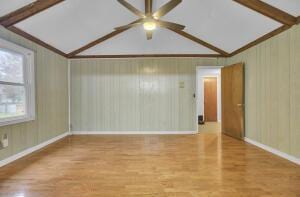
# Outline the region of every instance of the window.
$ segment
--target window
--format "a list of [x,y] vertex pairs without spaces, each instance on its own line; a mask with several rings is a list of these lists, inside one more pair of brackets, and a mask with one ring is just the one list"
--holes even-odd
[[2,39],[0,39],[0,126],[12,124],[33,120],[35,119],[35,110],[34,77],[34,52],[30,50],[9,42]]

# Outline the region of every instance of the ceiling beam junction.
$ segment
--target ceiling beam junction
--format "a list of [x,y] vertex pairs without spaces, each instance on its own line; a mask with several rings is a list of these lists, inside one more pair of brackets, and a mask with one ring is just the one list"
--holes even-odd
[[[129,30],[127,29],[133,28],[129,26],[128,28],[116,30],[104,36],[89,43],[85,45],[80,48],[73,51],[66,56],[71,57],[72,57],[90,48],[107,40],[123,32]],[[133,24],[140,20],[141,19],[138,19],[136,20],[129,24]]]
[[271,38],[291,28],[291,26],[283,25],[282,26],[269,33],[268,33],[257,39],[238,49],[233,52],[229,55],[231,57],[240,53],[246,50],[263,42],[270,38]]
[[270,5],[260,0],[232,0],[242,5],[259,13],[285,25],[292,26],[296,24],[297,22],[297,18],[285,12],[284,11]]
[[67,54],[66,54],[60,50],[52,46],[37,38],[29,34],[18,28],[14,26],[11,26],[7,28],[9,30],[29,40],[54,52],[62,56],[67,57]]
[[168,29],[190,40],[195,42],[212,50],[224,56],[229,56],[229,54],[225,51],[210,44],[205,41],[202,40],[182,30],[179,30],[171,29],[170,28]]

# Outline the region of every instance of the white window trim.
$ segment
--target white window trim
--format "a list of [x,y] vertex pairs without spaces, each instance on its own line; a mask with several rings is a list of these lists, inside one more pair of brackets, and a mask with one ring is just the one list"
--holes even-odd
[[25,57],[25,64],[23,68],[24,76],[24,83],[26,98],[26,113],[24,116],[12,117],[13,118],[0,119],[0,126],[4,126],[9,125],[35,120],[36,115],[35,104],[35,65],[35,57],[34,59],[35,53],[31,50],[18,45],[0,38],[0,48],[3,48],[8,50],[17,52],[23,54]]

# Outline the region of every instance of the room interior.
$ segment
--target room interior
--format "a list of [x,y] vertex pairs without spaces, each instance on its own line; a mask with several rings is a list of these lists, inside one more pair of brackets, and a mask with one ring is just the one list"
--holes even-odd
[[197,67],[196,70],[196,96],[197,100],[196,102],[197,108],[198,128],[198,132],[221,132],[221,118],[222,110],[221,87],[221,70],[222,66],[219,67],[215,66],[207,66],[205,67]]
[[[181,196],[185,197],[210,196],[300,196],[300,166],[300,4],[298,0],[144,0],[92,0],[88,1],[74,0],[0,0],[0,196],[112,196]],[[221,67],[221,99],[217,117],[221,122],[221,132],[202,132],[198,130],[199,100],[203,96],[198,89],[198,68]]]

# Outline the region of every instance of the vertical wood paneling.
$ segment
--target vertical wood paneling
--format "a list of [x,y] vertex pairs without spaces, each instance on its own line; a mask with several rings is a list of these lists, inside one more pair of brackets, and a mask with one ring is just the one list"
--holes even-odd
[[[74,131],[191,131],[196,130],[196,102],[193,96],[196,88],[196,66],[213,66],[224,60],[213,58],[146,58],[144,59],[98,59],[72,60],[71,65],[71,120]],[[184,82],[184,88],[179,88],[179,82]]]
[[290,58],[291,62],[290,73],[290,95],[291,93],[290,102],[290,115],[291,113],[290,120],[290,153],[295,156],[300,157],[300,145],[299,147],[300,141],[300,106],[300,71],[300,25],[299,25],[295,27],[290,31]]
[[290,59],[289,55],[290,51],[289,32],[283,32],[278,36],[279,48],[279,53],[278,62],[279,66],[278,69],[278,73],[280,73],[278,80],[278,97],[279,99],[278,104],[279,104],[278,108],[280,109],[278,115],[278,136],[279,140],[278,147],[279,149],[285,152],[290,152],[290,95],[290,86],[289,82],[290,72]]
[[35,51],[36,92],[36,120],[32,121],[9,126],[0,127],[0,135],[7,133],[9,140],[9,145],[7,148],[0,150],[0,160],[4,159],[26,149],[34,146],[68,131],[68,66],[66,58],[58,55],[42,47],[31,42],[0,27],[0,37],[4,39],[15,43]]
[[279,142],[278,135],[278,120],[279,122],[278,115],[279,111],[278,104],[278,87],[277,85],[279,80],[278,65],[278,50],[279,46],[278,43],[278,39],[271,39],[270,45],[271,51],[271,59],[272,71],[270,72],[271,76],[271,86],[269,87],[271,92],[270,94],[270,98],[268,99],[271,104],[271,113],[267,116],[269,117],[272,123],[271,124],[270,132],[271,130],[270,146],[275,147],[273,148],[278,148],[278,140]]
[[[137,90],[139,89],[139,69],[136,63],[131,61],[123,61],[122,66],[119,67],[120,71],[119,79],[120,87],[119,85],[120,93],[119,99],[120,104],[119,113],[120,116],[119,121],[120,121],[119,128],[120,131],[131,131],[136,129],[134,128],[139,128],[139,112],[138,108],[139,104],[139,95]],[[130,116],[127,115],[130,114]]]
[[[271,91],[269,87],[271,86],[271,79],[270,74],[272,71],[271,57],[271,53],[270,40],[269,40],[265,42],[266,46],[265,45],[266,50],[265,57],[266,57],[265,64],[265,73],[266,73],[264,78],[265,82],[265,98],[271,98]],[[272,121],[270,121],[269,115],[271,114],[271,110],[272,110],[270,102],[270,100],[264,99],[265,103],[264,101],[265,108],[264,117],[265,117],[263,121],[261,121],[265,123],[264,126],[263,130],[264,130],[262,141],[265,144],[270,144],[271,132],[271,127]]]
[[239,62],[245,62],[246,98],[246,137],[267,145],[296,157],[300,157],[300,67],[300,26],[298,25],[285,32],[282,33],[244,52],[226,60],[226,64],[231,64]]
[[80,61],[75,62],[77,63],[72,64],[72,69],[70,69],[70,75],[72,76],[70,82],[72,85],[70,90],[71,98],[71,106],[70,104],[71,110],[70,108],[71,114],[70,114],[72,121],[72,129],[77,128],[77,129],[81,129],[81,108],[75,107],[81,105],[81,74],[80,67],[81,69],[80,62]]

